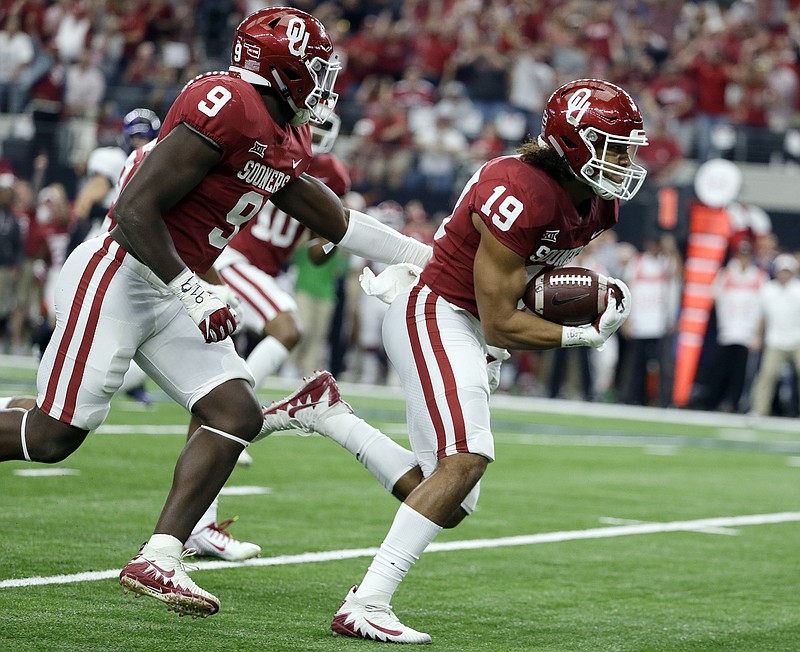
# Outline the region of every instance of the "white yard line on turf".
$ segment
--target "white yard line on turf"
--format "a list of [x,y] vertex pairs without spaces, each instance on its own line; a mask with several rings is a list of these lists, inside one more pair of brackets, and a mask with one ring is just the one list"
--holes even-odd
[[[580,540],[597,539],[671,532],[694,532],[705,529],[800,522],[800,511],[780,513],[749,515],[657,523],[645,523],[581,530],[555,532],[490,539],[480,539],[435,543],[429,546],[426,552],[442,552],[458,550],[472,550]],[[247,566],[275,566],[292,564],[313,563],[374,556],[378,548],[360,548],[305,553],[247,560],[243,562],[210,561],[196,563],[198,570],[242,567]],[[0,580],[0,588],[12,588],[102,580],[116,578],[119,572],[118,569],[62,575]]]

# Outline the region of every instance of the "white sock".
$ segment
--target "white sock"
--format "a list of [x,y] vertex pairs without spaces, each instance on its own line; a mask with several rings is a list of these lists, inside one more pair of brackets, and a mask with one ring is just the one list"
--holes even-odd
[[407,573],[422,553],[435,538],[442,528],[404,503],[400,507],[386,537],[356,592],[357,597],[371,604],[390,604],[393,594]]
[[219,499],[219,496],[217,496],[192,530],[192,534],[196,533],[208,526],[217,522],[217,515]]
[[148,548],[154,549],[163,554],[166,554],[174,557],[179,558],[183,550],[183,543],[173,536],[166,534],[153,534],[150,538],[147,545]]
[[253,350],[248,357],[246,361],[256,381],[255,387],[259,388],[267,377],[276,372],[289,356],[289,350],[278,340],[272,336],[266,336]]
[[333,415],[325,419],[325,435],[334,440],[351,453],[390,492],[397,481],[418,464],[415,454],[400,445],[356,415],[348,414]]
[[8,409],[8,407],[9,403],[16,397],[0,397],[0,409]]

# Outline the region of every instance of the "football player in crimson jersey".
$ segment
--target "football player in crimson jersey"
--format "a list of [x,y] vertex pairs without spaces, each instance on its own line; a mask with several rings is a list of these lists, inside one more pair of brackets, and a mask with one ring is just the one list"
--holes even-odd
[[263,417],[250,373],[229,338],[235,327],[234,309],[201,285],[196,274],[206,272],[229,241],[269,201],[322,236],[354,253],[391,263],[406,261],[424,264],[430,256],[430,248],[385,227],[369,216],[344,209],[335,193],[306,173],[311,161],[309,121],[322,123],[333,110],[337,97],[333,89],[339,64],[326,30],[312,15],[290,7],[269,7],[249,15],[235,30],[229,71],[203,75],[186,86],[168,111],[155,146],[135,168],[111,212],[112,230],[80,245],[66,261],[58,282],[56,330],[39,366],[37,406],[29,410],[0,410],[0,460],[24,460],[51,463],[66,459],[103,420],[132,358],[174,399],[202,421],[178,459],[170,492],[151,538],[119,575],[125,589],[155,597],[180,614],[203,618],[219,611],[219,599],[193,583],[182,564],[183,545],[233,469],[240,452],[262,431]]
[[[412,451],[408,451],[361,420],[339,398],[335,381],[323,371],[290,397],[265,409],[265,424],[272,430],[295,428],[318,431],[340,443],[403,502],[386,537],[361,583],[350,590],[333,619],[333,633],[359,638],[404,643],[431,643],[431,636],[401,624],[390,607],[392,596],[407,572],[443,527],[453,527],[476,508],[480,479],[495,455],[488,408],[496,363],[486,364],[493,347],[530,350],[577,346],[601,347],[626,319],[630,309],[629,290],[619,281],[609,279],[619,290],[610,290],[609,307],[594,325],[566,327],[517,309],[529,278],[543,268],[567,265],[592,239],[616,224],[619,199],[630,199],[638,191],[646,172],[632,161],[637,147],[647,144],[641,116],[632,98],[620,87],[602,80],[577,80],[558,88],[546,103],[541,140],[524,144],[515,156],[498,157],[484,164],[467,183],[450,217],[446,218],[434,238],[433,256],[416,280],[407,265],[388,269],[392,280],[375,286],[396,292],[383,325],[384,345],[407,396],[407,418]],[[333,399],[312,405],[307,397],[319,394],[323,387]],[[395,281],[405,275],[413,281],[400,291]]]
[[[216,262],[215,267],[219,277],[242,301],[243,327],[264,337],[247,358],[248,365],[255,378],[257,388],[282,365],[301,337],[301,326],[298,322],[296,302],[275,280],[299,244],[307,241],[313,262],[320,264],[330,255],[323,252],[324,241],[309,232],[305,226],[282,211],[268,201],[255,218],[240,231]],[[307,173],[324,183],[341,199],[349,190],[351,182],[348,170],[344,163],[329,151],[334,142],[327,131],[318,144],[312,141],[313,159]],[[339,118],[334,113],[326,124],[338,131]],[[318,131],[312,126],[312,134]]]
[[[221,296],[232,296],[239,315],[239,326],[262,338],[245,360],[253,376],[256,389],[281,366],[302,336],[295,299],[275,281],[298,246],[308,246],[311,259],[316,264],[320,264],[336,252],[323,252],[325,240],[315,237],[309,240],[309,230],[268,200],[255,218],[237,234],[203,278],[212,284],[209,289]],[[228,560],[241,560],[260,555],[261,549],[257,544],[237,540],[225,528],[231,521],[218,522],[218,496],[194,527],[183,548],[196,550],[199,555],[219,557]],[[350,190],[350,176],[345,164],[330,152],[339,129],[340,119],[332,113],[324,125],[311,126],[313,159],[306,173],[325,183],[340,198]],[[202,424],[197,415],[192,415],[188,432],[189,438]],[[244,448],[238,460],[241,465],[249,465],[253,460]]]

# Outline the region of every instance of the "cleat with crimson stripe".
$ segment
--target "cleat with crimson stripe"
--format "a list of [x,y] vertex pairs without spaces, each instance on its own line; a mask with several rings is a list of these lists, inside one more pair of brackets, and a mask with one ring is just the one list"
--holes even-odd
[[218,612],[220,607],[219,601],[215,596],[201,588],[193,582],[186,572],[185,558],[194,554],[194,550],[185,551],[178,557],[166,554],[145,544],[138,553],[120,572],[119,582],[124,588],[124,593],[133,592],[137,598],[141,595],[152,597],[164,603],[169,611],[174,611],[181,616],[189,615],[193,618],[205,618]]
[[304,385],[293,394],[268,406],[263,406],[264,424],[256,440],[276,431],[287,430],[295,430],[326,435],[325,420],[332,415],[353,413],[351,406],[342,399],[335,379],[329,371],[319,369],[310,376],[303,379]]
[[333,618],[331,628],[334,635],[350,637],[381,642],[387,642],[409,644],[430,644],[432,640],[429,634],[417,631],[402,624],[395,615],[389,605],[372,605],[364,602],[356,597],[357,586],[353,586],[350,590]]

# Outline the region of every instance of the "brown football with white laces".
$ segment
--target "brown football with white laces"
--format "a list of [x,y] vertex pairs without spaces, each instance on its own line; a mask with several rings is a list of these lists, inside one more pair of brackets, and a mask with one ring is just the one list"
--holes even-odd
[[589,269],[580,267],[566,267],[545,270],[530,280],[527,285],[522,299],[526,306],[535,314],[551,322],[569,326],[589,324],[594,322],[606,309],[608,298],[608,280],[606,276]]

